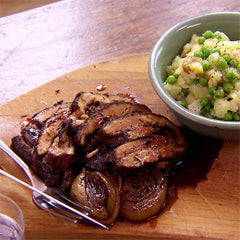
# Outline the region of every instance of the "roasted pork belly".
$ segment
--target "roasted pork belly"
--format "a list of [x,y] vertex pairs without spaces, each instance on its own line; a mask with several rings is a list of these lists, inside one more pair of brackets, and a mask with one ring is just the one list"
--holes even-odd
[[95,145],[95,143],[94,136],[103,125],[105,123],[109,121],[111,121],[127,114],[135,112],[151,112],[151,110],[145,105],[136,103],[119,101],[120,102],[115,102],[107,104],[97,111],[90,116],[78,129],[75,136],[75,142],[77,146],[87,152],[92,151]]

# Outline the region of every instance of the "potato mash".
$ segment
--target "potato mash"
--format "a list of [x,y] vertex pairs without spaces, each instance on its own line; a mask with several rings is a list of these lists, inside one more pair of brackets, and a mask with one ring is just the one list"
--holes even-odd
[[231,121],[239,121],[240,117],[240,41],[231,41],[225,33],[219,31],[213,32],[209,30],[200,35],[194,34],[193,35],[190,42],[185,45],[180,56],[175,57],[171,65],[167,67],[167,78],[165,82],[165,88],[177,102],[187,108],[191,111],[197,114],[216,119]]

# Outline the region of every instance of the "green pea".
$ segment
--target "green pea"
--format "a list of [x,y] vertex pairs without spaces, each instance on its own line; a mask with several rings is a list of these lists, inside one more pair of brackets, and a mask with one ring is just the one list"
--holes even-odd
[[227,79],[232,81],[235,77],[235,75],[233,71],[229,70],[225,73],[227,74],[225,75]]
[[173,73],[173,75],[177,80],[179,78],[180,74],[177,74],[175,70]]
[[210,111],[210,113],[212,117],[216,117],[216,112],[214,108],[211,108]]
[[228,66],[227,61],[223,58],[219,58],[217,62],[216,63],[216,67],[220,70],[225,70]]
[[239,121],[240,119],[238,114],[237,113],[233,113],[232,116],[232,120],[237,121]]
[[238,64],[236,60],[235,59],[231,59],[229,62],[229,64],[232,68],[233,67],[237,68]]
[[221,53],[220,49],[214,49],[213,48],[212,53],[218,52],[221,57]]
[[225,41],[227,40],[222,39],[218,39],[218,42]]
[[194,56],[197,57],[203,58],[203,52],[201,51],[196,51],[195,53],[194,51]]
[[206,38],[202,36],[201,35],[198,39],[198,43],[201,44],[203,44],[205,42]]
[[234,78],[232,81],[232,84],[234,84],[238,82],[240,80],[238,78]]
[[203,34],[202,33],[203,37],[205,37],[206,39],[214,37],[214,35],[212,31],[210,30],[205,31]]
[[207,104],[206,107],[205,105],[201,111],[201,114],[204,115],[206,115],[208,112],[209,114],[212,108],[210,104]]
[[212,99],[210,102],[212,106],[214,106],[215,100],[216,99]]
[[231,59],[229,55],[228,54],[224,54],[223,57],[226,61],[227,62],[229,62]]
[[210,95],[214,95],[216,88],[217,87],[210,87],[208,88],[208,92]]
[[206,106],[209,102],[207,98],[202,98],[201,97],[200,102],[202,106]]
[[212,50],[212,48],[207,46],[203,45],[201,49],[202,53],[203,51],[203,56],[205,59],[211,54]]
[[222,39],[222,36],[220,32],[215,32],[214,34],[214,38],[221,39]]
[[203,61],[202,62],[202,66],[204,71],[206,71],[210,69],[211,67],[211,65],[209,61],[205,60]]
[[208,84],[208,79],[204,77],[201,77],[199,80],[199,84],[202,86],[207,86]]
[[185,99],[184,99],[180,101],[180,103],[183,107],[187,108],[187,104]]
[[185,94],[187,94],[189,92],[189,88],[182,88],[181,91]]
[[213,108],[212,107],[211,103],[208,103],[204,108],[208,111],[206,112],[211,112],[209,111]]
[[168,77],[166,81],[168,83],[172,85],[174,85],[177,81],[177,79],[172,75],[168,76]]
[[218,90],[217,88],[214,94],[214,97],[218,99],[221,98],[223,98],[225,96],[224,92],[222,88],[218,88]]
[[198,84],[198,79],[195,79],[191,80],[191,83],[194,84]]
[[227,112],[224,117],[223,120],[227,121],[231,121],[233,117],[231,112]]
[[234,87],[232,83],[228,82],[226,82],[225,84],[224,82],[223,88],[224,92],[229,93],[233,90]]
[[207,109],[203,108],[203,110],[202,108],[200,114],[204,116],[208,113]]

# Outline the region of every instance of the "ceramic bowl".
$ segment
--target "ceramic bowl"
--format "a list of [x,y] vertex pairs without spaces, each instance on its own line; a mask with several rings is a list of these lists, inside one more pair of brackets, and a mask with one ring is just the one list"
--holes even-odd
[[159,96],[168,106],[174,113],[180,122],[187,127],[201,134],[212,137],[228,140],[240,140],[240,121],[226,121],[211,119],[191,112],[177,103],[171,96],[164,87],[164,83],[163,83],[167,76],[166,71],[167,66],[170,65],[175,56],[180,54],[185,44],[190,41],[191,37],[194,33],[201,34],[207,30],[217,31],[221,31],[227,34],[231,40],[240,40],[240,13],[234,12],[218,12],[201,15],[191,18],[181,22],[171,28],[158,40],[151,53],[149,64],[149,73],[151,82],[156,92]]

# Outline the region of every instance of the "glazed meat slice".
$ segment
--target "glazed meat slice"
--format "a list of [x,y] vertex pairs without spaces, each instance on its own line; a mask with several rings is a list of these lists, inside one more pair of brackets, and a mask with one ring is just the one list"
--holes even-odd
[[95,112],[105,105],[116,101],[121,101],[132,102],[134,101],[130,98],[122,96],[106,94],[95,93],[89,92],[80,92],[75,96],[74,100],[71,105],[71,113],[70,117],[71,121],[71,126],[72,132],[76,131],[81,124],[83,124],[86,119]]
[[69,188],[74,176],[72,172],[70,164],[75,160],[74,150],[73,146],[70,141],[68,142],[66,138],[65,132],[60,136],[56,137],[53,144],[50,148],[48,154],[46,154],[42,157],[38,156],[34,147],[29,146],[24,140],[23,136],[17,136],[12,139],[11,147],[16,154],[29,166],[33,173],[43,180],[47,186],[56,187],[61,186],[65,191]]
[[41,132],[37,143],[36,148],[38,155],[43,155],[47,153],[53,142],[55,137],[57,136],[63,127],[64,126],[64,122],[62,121],[61,117],[55,116],[54,117],[50,118],[45,124]]
[[120,101],[133,102],[133,99],[123,96],[96,93],[88,92],[81,92],[76,95],[76,96],[71,106],[71,110],[73,114],[73,111],[75,116],[79,116],[83,114],[87,114],[88,116],[95,112],[97,110],[104,105],[108,104],[115,101]]
[[[67,124],[68,120],[71,113],[70,108],[71,104],[69,103],[64,103],[57,105],[52,108],[49,108],[48,111],[44,110],[38,114],[33,117],[33,120],[37,120],[38,122],[42,119],[40,131],[38,135],[37,141],[35,145],[37,153],[40,156],[46,154],[53,143],[55,138],[62,132],[62,129],[66,129],[66,126],[70,126]],[[47,114],[42,113],[47,111]],[[49,114],[52,113],[52,115]],[[44,117],[42,116],[45,115]],[[33,127],[32,130],[34,129]]]
[[78,157],[75,152],[75,147],[73,144],[73,136],[77,127],[81,126],[95,110],[100,109],[101,106],[118,100],[123,100],[131,102],[132,100],[127,98],[113,95],[86,93],[82,92],[77,95],[73,103],[64,103],[63,101],[59,102],[53,106],[45,109],[37,113],[32,117],[27,119],[28,123],[22,130],[20,135],[13,139],[12,147],[17,154],[23,158],[35,174],[41,177],[47,185],[52,186],[56,183],[56,186],[64,186],[66,189],[70,184],[73,177],[72,165]]
[[51,145],[48,150],[47,154],[43,157],[42,161],[46,163],[49,167],[51,169],[59,168],[62,171],[66,171],[74,160],[75,156],[75,150],[73,144],[72,138],[67,134],[67,127],[63,128],[62,128],[58,135],[55,137]]
[[12,141],[12,149],[24,160],[34,173],[40,177],[49,186],[58,186],[60,185],[65,172],[69,167],[75,156],[74,146],[73,145],[71,136],[68,136],[68,121],[70,113],[70,103],[66,103],[60,102],[49,108],[43,110],[36,114],[31,118],[27,119],[28,123],[22,130],[20,135],[13,138]]
[[66,103],[60,102],[56,104],[53,107],[47,108],[39,112],[32,117],[27,119],[28,124],[21,130],[21,135],[24,139],[25,142],[31,146],[36,146],[39,138],[42,132],[42,129],[46,127],[45,123],[51,118],[60,114],[61,115],[69,115],[70,113],[69,108],[70,110],[70,103]]
[[151,112],[151,110],[145,105],[136,103],[126,102],[118,101],[120,102],[115,102],[108,104],[107,104],[90,116],[78,129],[75,136],[75,142],[77,146],[87,152],[93,150],[95,141],[92,137],[92,141],[91,142],[91,137],[95,134],[96,134],[103,124],[107,122],[118,118],[124,115],[135,112]]
[[[163,116],[148,112],[138,112],[125,115],[121,117],[108,122],[104,124],[96,135],[91,138],[97,143],[95,149],[91,152],[85,156],[85,163],[87,167],[101,171],[107,168],[111,159],[105,155],[110,153],[117,147],[126,143],[130,144],[124,146],[130,146],[134,143],[127,143],[139,139],[143,142],[148,138],[145,137],[153,137],[156,135],[163,135],[162,139],[166,140],[163,145],[165,149],[165,143],[171,143],[171,146],[175,146],[174,154],[169,153],[169,158],[175,158],[176,161],[183,155],[187,148],[187,144],[183,136],[177,127],[173,123]],[[168,163],[170,159],[165,159],[164,163]]]
[[40,178],[49,186],[57,186],[61,183],[62,175],[64,175],[64,173],[57,168],[53,170],[48,167],[44,162],[39,159],[34,151],[34,148],[30,147],[24,140],[21,136],[17,136],[12,139],[12,142],[11,147],[16,154],[29,166],[33,173],[37,175]]
[[53,107],[47,108],[39,112],[32,117],[32,122],[37,122],[41,125],[42,124],[48,119],[53,116],[60,115],[58,114],[65,115],[70,115],[70,109],[71,103],[65,103],[61,101],[53,105]]
[[140,138],[155,134],[160,134],[168,135],[170,131],[174,135],[176,144],[183,146],[187,146],[186,142],[178,128],[173,123],[163,116],[152,113],[140,112],[132,113],[106,123],[100,130],[96,137],[96,141],[104,141],[104,144],[110,147],[115,147],[126,142],[134,140]]
[[36,146],[39,136],[41,132],[41,129],[36,125],[31,123],[30,125],[30,123],[25,127],[23,128],[21,132],[21,136],[23,137],[25,142],[30,146],[32,147]]
[[108,157],[108,162],[112,162],[111,163],[113,167],[116,171],[129,171],[149,166],[156,165],[161,161],[164,161],[175,158],[184,152],[185,147],[177,145],[174,139],[174,136],[171,137],[163,135],[154,135],[149,137],[139,139],[123,144],[116,148],[114,150]]

